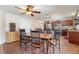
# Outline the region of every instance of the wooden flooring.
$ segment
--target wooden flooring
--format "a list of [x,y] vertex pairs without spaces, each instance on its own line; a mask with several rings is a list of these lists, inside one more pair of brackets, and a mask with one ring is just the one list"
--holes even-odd
[[[30,45],[29,43],[27,49],[23,47],[22,49],[19,45],[19,42],[13,42],[15,43],[5,44],[2,46],[0,46],[0,54],[46,54],[46,51],[43,52],[42,48],[41,50],[37,48],[32,48],[32,52],[31,49]],[[77,45],[69,43],[67,39],[63,39],[63,36],[61,39],[61,49],[60,54],[78,54],[79,52],[79,45]],[[53,53],[52,48],[49,48],[49,54],[52,54]],[[58,54],[59,54],[59,51],[56,50],[55,53]]]

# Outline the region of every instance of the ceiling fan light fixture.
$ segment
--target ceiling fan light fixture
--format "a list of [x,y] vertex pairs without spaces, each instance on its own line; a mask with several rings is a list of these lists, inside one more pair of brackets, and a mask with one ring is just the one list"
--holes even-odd
[[27,5],[27,7],[31,8],[35,8],[34,7],[33,5]]
[[32,5],[27,5],[27,7],[25,7],[25,9],[22,7],[15,7],[18,9],[23,10],[24,13],[21,14],[25,14],[26,13],[28,15],[34,16],[35,13],[40,14],[42,12],[38,11],[35,11],[33,10],[34,6]]
[[27,15],[29,15],[33,12],[27,12],[26,11]]

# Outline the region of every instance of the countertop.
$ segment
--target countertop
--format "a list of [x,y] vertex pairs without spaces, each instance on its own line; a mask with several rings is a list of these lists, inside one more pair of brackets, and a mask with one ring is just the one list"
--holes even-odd
[[79,30],[69,30],[67,31],[75,32],[79,32]]

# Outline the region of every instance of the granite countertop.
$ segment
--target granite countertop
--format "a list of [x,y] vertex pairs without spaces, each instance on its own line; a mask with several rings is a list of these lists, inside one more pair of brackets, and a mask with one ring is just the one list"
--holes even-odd
[[75,32],[79,32],[79,30],[67,30],[70,31]]

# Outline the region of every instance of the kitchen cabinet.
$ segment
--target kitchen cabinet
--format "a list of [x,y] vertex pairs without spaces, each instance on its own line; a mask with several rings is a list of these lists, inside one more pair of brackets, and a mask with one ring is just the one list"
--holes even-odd
[[7,42],[8,43],[14,42],[19,40],[20,39],[20,35],[19,32],[6,32]]
[[75,30],[71,31],[68,31],[68,39],[70,43],[77,44],[79,45],[79,31]]

